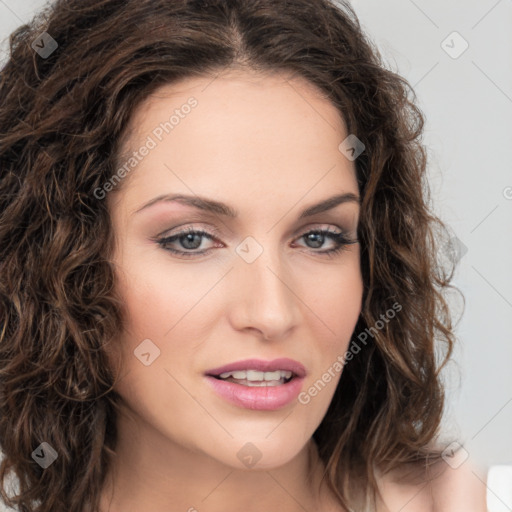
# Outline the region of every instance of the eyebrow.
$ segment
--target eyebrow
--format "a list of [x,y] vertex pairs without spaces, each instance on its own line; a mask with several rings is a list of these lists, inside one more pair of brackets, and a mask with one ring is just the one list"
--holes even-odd
[[[138,213],[146,209],[159,202],[176,202],[212,213],[232,218],[238,217],[238,211],[227,204],[203,197],[178,194],[165,194],[156,197],[145,204],[133,213]],[[353,202],[360,204],[360,197],[350,192],[333,196],[313,205],[309,206],[300,213],[299,219],[312,216],[332,209],[341,204]]]

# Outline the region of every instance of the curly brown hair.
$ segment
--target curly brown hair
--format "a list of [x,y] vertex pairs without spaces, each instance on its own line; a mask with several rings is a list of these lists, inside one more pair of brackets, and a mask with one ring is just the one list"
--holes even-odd
[[[20,482],[17,496],[8,496],[2,485],[2,500],[24,512],[79,512],[98,509],[100,491],[116,444],[115,420],[121,397],[112,389],[118,375],[109,365],[105,350],[122,325],[121,301],[116,292],[112,256],[114,236],[107,204],[93,193],[115,174],[127,126],[136,107],[159,87],[189,77],[199,77],[235,67],[260,71],[290,71],[317,86],[341,113],[348,130],[363,142],[366,150],[355,161],[362,202],[358,231],[364,288],[363,307],[353,336],[374,326],[383,312],[398,303],[402,308],[398,316],[373,333],[371,342],[345,367],[331,405],[313,437],[325,466],[327,483],[344,507],[354,506],[359,495],[376,498],[376,470],[385,472],[412,463],[425,467],[440,457],[439,437],[444,397],[440,371],[450,357],[455,339],[450,312],[443,291],[451,287],[453,273],[440,264],[438,247],[446,226],[432,212],[426,178],[426,151],[421,142],[424,120],[408,81],[387,68],[374,44],[366,37],[349,3],[322,0],[59,0],[10,35],[10,56],[0,75],[0,435],[4,458],[0,467],[0,480],[3,484],[12,472]],[[55,449],[59,457],[45,470],[30,455],[44,440]],[[49,56],[38,54],[33,44],[45,31],[58,45]]]

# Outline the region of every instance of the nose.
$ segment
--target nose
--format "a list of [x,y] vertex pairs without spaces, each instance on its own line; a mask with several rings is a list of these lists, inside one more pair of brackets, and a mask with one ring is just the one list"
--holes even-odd
[[230,321],[234,329],[241,331],[255,331],[260,336],[267,340],[284,338],[299,324],[301,300],[296,291],[297,286],[289,267],[284,264],[277,251],[264,248],[263,252],[253,261],[249,263],[242,258],[237,259],[234,268],[229,277],[231,281],[231,294]]

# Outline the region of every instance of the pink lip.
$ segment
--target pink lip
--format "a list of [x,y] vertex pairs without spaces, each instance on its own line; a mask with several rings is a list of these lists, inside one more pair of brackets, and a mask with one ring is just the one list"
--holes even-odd
[[[253,359],[235,362],[207,371],[206,376],[207,381],[218,395],[239,407],[255,410],[277,410],[293,402],[298,396],[302,388],[306,371],[302,363],[286,358],[269,361]],[[215,377],[227,371],[246,370],[249,369],[264,371],[286,370],[292,371],[294,375],[290,381],[279,386],[251,387],[221,380]]]
[[274,410],[279,409],[293,402],[298,396],[301,391],[304,377],[294,377],[287,383],[278,386],[258,387],[250,387],[221,380],[211,376],[206,376],[207,381],[218,395],[239,407],[255,410]]
[[268,371],[285,370],[292,371],[297,377],[304,377],[306,373],[305,367],[300,363],[294,360],[287,358],[281,358],[270,361],[268,361],[257,359],[249,359],[227,364],[223,366],[206,371],[205,374],[209,376],[217,376],[224,372],[242,370],[247,370],[251,369],[259,371]]

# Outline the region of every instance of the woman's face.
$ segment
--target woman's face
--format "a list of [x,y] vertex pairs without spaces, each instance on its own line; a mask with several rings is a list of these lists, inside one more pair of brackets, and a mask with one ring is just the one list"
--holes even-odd
[[[324,416],[341,375],[340,365],[360,312],[363,291],[359,243],[342,244],[356,238],[359,210],[355,164],[338,149],[348,134],[336,109],[306,82],[277,75],[270,76],[233,72],[215,78],[191,79],[160,89],[136,111],[128,144],[124,179],[107,197],[118,244],[114,256],[119,287],[126,313],[126,324],[115,343],[122,361],[121,378],[116,387],[135,419],[139,432],[167,445],[205,455],[231,467],[277,468],[301,452]],[[170,200],[175,194],[189,199]],[[211,376],[223,372],[224,380]],[[284,382],[293,371],[290,383]]]

